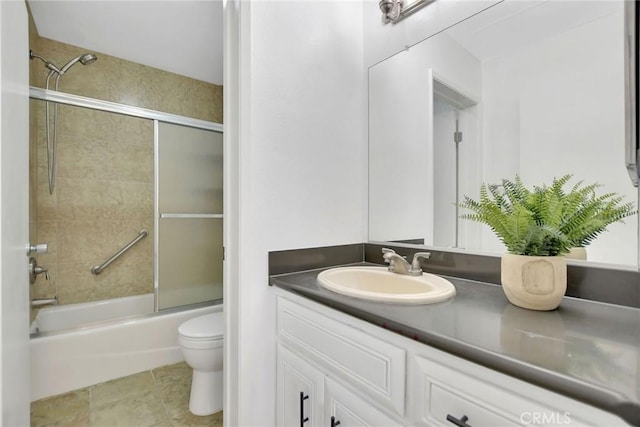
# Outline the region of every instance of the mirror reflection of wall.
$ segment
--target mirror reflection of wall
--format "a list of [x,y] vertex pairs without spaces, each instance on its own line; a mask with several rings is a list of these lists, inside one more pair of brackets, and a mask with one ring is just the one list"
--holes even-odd
[[[600,182],[602,192],[616,192],[637,203],[638,193],[627,174],[624,155],[625,123],[624,51],[623,44],[624,2],[540,1],[505,1],[369,68],[370,111],[370,239],[376,241],[409,241],[437,247],[469,249],[478,252],[503,253],[504,247],[488,228],[456,218],[455,200],[466,194],[477,199],[481,183],[499,184],[502,178],[513,179],[518,173],[528,187],[550,181],[556,176],[572,173],[575,181]],[[638,219],[632,216],[623,224],[615,223],[588,247],[588,260],[619,265],[638,265]],[[464,140],[458,144],[453,141],[456,116]],[[453,101],[460,96],[471,101],[466,107]]]
[[465,183],[470,179],[466,174],[470,169],[470,165],[476,162],[475,158],[469,157],[477,148],[478,143],[477,114],[476,101],[434,79],[433,84],[433,146],[434,172],[433,176],[434,190],[433,205],[434,229],[432,245],[440,247],[457,248],[466,247],[467,233],[461,219],[458,204],[463,196],[461,189],[468,189]]

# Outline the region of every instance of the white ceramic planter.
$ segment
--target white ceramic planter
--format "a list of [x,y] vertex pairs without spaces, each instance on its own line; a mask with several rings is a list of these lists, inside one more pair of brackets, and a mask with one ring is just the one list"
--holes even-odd
[[511,303],[517,306],[533,310],[552,310],[558,307],[566,291],[567,281],[566,258],[562,256],[548,257],[504,254],[501,261],[501,280],[504,292]]

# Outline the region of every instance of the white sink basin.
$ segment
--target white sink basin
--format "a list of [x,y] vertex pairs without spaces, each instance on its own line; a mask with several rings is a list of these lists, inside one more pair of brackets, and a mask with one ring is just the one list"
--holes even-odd
[[456,294],[455,288],[452,283],[441,277],[423,272],[421,276],[410,276],[389,272],[386,267],[338,267],[321,272],[318,276],[319,283],[327,289],[340,294],[369,300],[403,304],[430,304],[444,301],[452,297]]

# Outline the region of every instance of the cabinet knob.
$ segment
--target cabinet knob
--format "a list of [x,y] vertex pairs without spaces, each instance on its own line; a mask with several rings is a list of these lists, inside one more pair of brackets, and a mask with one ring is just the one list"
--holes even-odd
[[304,392],[301,391],[299,395],[300,415],[300,427],[303,427],[304,423],[305,423],[310,420],[309,419],[308,417],[305,417],[304,410],[304,401],[308,399],[309,399],[309,395],[305,395]]
[[464,415],[459,419],[449,414],[448,413],[446,419],[457,426],[462,427],[473,427],[465,422],[469,420],[469,416]]
[[331,427],[336,427],[340,425],[341,424],[340,421],[335,418],[335,416],[331,416]]

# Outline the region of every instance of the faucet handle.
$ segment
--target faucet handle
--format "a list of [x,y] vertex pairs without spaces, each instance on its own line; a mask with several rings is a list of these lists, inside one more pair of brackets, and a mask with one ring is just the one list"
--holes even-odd
[[384,261],[386,262],[390,262],[391,260],[391,256],[397,253],[393,250],[388,248],[382,248],[382,252]]
[[44,273],[45,279],[45,280],[49,280],[50,279],[48,271],[48,268],[40,266],[35,266],[34,269],[34,274],[37,275]]
[[425,259],[425,260],[430,258],[431,254],[430,252],[418,252],[414,254],[412,262],[412,270],[416,271],[419,270],[421,271],[420,259]]

